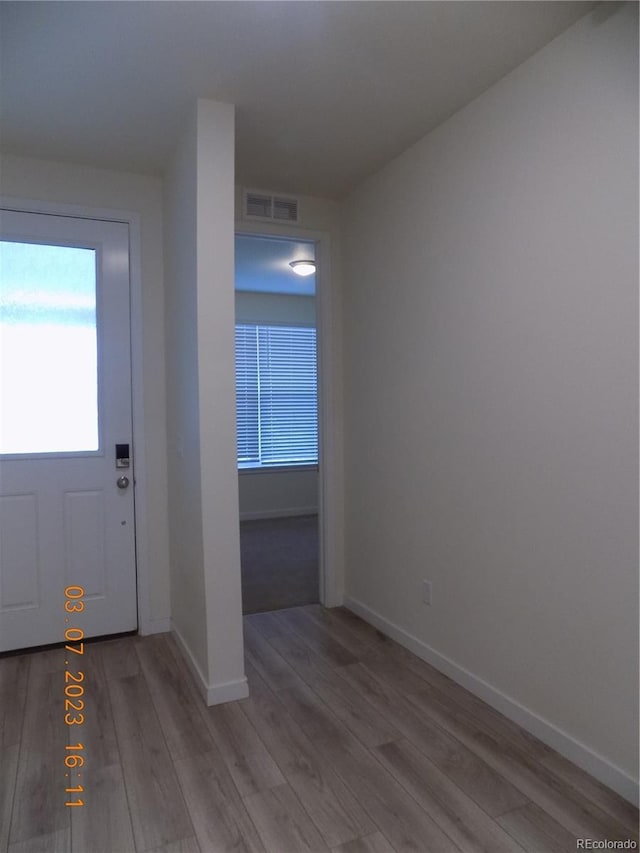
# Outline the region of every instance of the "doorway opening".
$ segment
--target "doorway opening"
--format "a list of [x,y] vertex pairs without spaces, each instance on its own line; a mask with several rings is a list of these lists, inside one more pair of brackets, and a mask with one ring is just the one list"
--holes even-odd
[[237,448],[243,612],[248,614],[319,602],[320,596],[319,475],[316,276],[313,267],[300,276],[300,261],[316,262],[315,242],[299,239],[237,234],[235,245]]

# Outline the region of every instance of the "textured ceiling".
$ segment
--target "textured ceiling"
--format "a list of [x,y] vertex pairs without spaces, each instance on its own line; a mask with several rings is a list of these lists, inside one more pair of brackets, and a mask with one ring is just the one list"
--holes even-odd
[[151,174],[161,174],[196,96],[234,103],[237,108],[237,181],[245,185],[338,198],[531,55],[595,5],[581,2],[291,2],[80,2],[0,2],[1,146],[7,152]]
[[293,272],[289,264],[293,260],[315,260],[315,248],[313,243],[252,236],[235,235],[235,290],[255,292],[310,296],[315,295],[315,275],[302,277]]

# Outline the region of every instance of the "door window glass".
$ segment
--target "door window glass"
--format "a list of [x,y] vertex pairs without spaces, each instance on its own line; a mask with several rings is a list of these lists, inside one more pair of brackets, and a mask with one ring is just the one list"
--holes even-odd
[[21,242],[0,241],[0,454],[26,454],[89,451],[99,450],[96,291],[96,251],[92,249]]

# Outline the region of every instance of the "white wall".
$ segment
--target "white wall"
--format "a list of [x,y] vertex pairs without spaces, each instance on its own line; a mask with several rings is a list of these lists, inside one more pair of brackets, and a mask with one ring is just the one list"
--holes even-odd
[[216,701],[239,699],[248,694],[244,672],[236,448],[235,382],[234,231],[234,172],[235,110],[231,105],[198,100],[198,205],[197,224],[198,256],[198,341],[203,518],[204,522],[204,561],[208,622],[209,675],[212,698]]
[[290,470],[284,469],[276,471],[247,470],[238,472],[240,520],[245,520],[314,514],[318,512],[318,470]]
[[237,323],[289,324],[294,325],[315,326],[316,322],[315,305],[315,298],[311,296],[305,296],[250,292],[246,291],[235,291],[235,318]]
[[173,626],[209,704],[247,696],[243,659],[241,608],[239,534],[235,423],[234,284],[234,109],[230,105],[198,100],[175,154],[167,177],[165,200],[167,263],[167,362],[172,614]]
[[207,620],[204,570],[199,401],[197,318],[198,308],[197,233],[197,124],[195,110],[185,129],[165,179],[165,262],[167,417],[169,491],[169,530],[171,581],[171,614],[173,627],[195,663],[201,682],[208,682]]
[[124,211],[138,214],[140,218],[142,295],[141,317],[142,323],[142,365],[144,389],[143,404],[146,430],[143,447],[137,449],[137,454],[144,453],[146,512],[137,523],[146,527],[146,564],[149,582],[146,586],[149,610],[141,622],[142,631],[167,630],[170,612],[167,518],[167,478],[165,410],[163,261],[162,240],[162,186],[160,180],[155,178],[54,162],[3,155],[0,161],[0,191],[7,196],[45,202]]
[[[345,361],[347,590],[352,606],[363,605],[432,657],[436,654],[460,678],[464,667],[488,695],[515,713],[511,699],[525,707],[521,717],[584,766],[631,796],[637,779],[638,731],[638,510],[637,199],[638,177],[637,5],[604,5],[565,33],[361,186],[345,203]],[[421,579],[433,581],[433,606],[421,604]]]
[[[318,500],[318,472],[310,470],[239,471],[239,507],[241,519],[253,519],[312,513],[317,512]],[[311,296],[292,296],[280,294],[235,291],[235,315],[237,323],[280,324],[315,326],[315,298]]]

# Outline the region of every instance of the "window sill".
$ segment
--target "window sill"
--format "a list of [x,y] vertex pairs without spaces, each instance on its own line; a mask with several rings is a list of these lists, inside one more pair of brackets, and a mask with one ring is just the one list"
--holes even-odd
[[305,464],[303,465],[288,465],[268,467],[269,466],[251,467],[246,467],[238,468],[238,475],[255,475],[283,473],[298,472],[318,472],[318,464]]

